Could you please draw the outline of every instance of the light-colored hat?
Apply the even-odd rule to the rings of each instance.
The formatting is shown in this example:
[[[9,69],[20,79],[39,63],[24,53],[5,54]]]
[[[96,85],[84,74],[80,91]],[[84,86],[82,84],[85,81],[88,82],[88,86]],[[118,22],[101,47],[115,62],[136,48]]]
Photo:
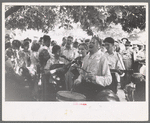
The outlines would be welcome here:
[[[137,44],[133,44],[132,48],[137,48]]]

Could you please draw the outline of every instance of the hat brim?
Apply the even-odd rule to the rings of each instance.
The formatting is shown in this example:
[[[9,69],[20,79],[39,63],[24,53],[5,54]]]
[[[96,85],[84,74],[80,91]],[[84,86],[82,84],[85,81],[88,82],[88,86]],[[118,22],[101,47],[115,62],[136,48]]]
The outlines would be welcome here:
[[[133,45],[129,45],[125,44],[125,46],[131,46]]]
[[[131,47],[134,48],[139,48],[137,47]]]

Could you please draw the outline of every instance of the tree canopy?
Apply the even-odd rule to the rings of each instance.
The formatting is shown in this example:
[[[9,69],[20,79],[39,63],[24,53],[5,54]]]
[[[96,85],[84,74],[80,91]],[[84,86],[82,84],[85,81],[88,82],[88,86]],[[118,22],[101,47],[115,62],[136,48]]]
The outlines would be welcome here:
[[[59,24],[59,28],[72,29],[72,23],[80,23],[81,28],[85,31],[90,35],[92,35],[92,30],[90,29],[94,27],[97,31],[103,31],[109,27],[110,23],[121,24],[123,30],[128,32],[132,32],[133,29],[138,28],[141,30],[144,30],[146,25],[146,10],[145,6],[92,6],[43,6],[37,5],[39,6],[35,6],[31,5],[33,6],[5,6],[5,27],[8,29],[15,29],[17,28],[22,30],[31,29],[39,30],[40,28],[43,32],[47,33],[50,30],[54,29],[55,26]]]

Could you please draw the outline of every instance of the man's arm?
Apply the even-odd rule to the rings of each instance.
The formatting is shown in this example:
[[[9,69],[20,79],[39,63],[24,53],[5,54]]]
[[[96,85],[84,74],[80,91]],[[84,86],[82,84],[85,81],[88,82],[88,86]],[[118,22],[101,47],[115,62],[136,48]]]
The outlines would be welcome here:
[[[110,85],[112,82],[112,78],[108,64],[106,57],[102,56],[100,62],[99,61],[99,66],[98,75],[96,77],[96,82],[95,80],[96,84],[100,84],[100,85],[105,87],[106,86]]]

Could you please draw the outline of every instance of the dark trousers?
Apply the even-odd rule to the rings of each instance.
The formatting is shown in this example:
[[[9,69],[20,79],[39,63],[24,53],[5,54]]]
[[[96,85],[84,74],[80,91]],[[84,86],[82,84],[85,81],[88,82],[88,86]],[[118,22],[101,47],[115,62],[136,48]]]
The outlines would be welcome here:
[[[99,85],[88,82],[86,82],[83,80],[81,84],[76,86],[74,90],[76,92],[82,94],[86,96],[86,100],[89,101],[94,101],[96,97],[96,96],[100,91],[104,90],[104,87],[103,87]]]
[[[136,84],[136,88],[134,96],[135,101],[145,101],[146,99],[145,95],[146,97],[145,92],[145,82],[141,82]]]
[[[132,74],[128,72],[126,72],[124,76],[124,77],[121,78],[121,88],[124,89],[126,85],[129,85],[127,84],[131,83],[131,78]]]
[[[117,91],[117,87],[118,83],[115,73],[111,73],[112,77],[112,83],[108,86],[107,86],[104,88],[108,89],[112,90],[116,95]]]
[[[84,79],[81,84],[76,86],[75,89],[75,91],[84,95],[85,95],[87,100],[95,100],[98,93],[105,89],[109,89],[112,90],[116,95],[117,91],[117,83],[118,85],[117,79],[114,72],[113,74],[112,72],[112,83],[108,86],[104,87],[100,85],[91,83],[90,82],[86,82]]]

